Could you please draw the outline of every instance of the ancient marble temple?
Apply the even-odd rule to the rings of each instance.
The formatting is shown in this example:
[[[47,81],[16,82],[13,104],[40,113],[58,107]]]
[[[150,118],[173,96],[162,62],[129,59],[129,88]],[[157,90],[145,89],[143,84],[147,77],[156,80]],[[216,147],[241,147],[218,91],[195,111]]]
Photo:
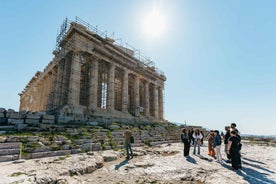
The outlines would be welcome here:
[[[33,111],[45,111],[49,113],[67,116],[75,116],[80,118],[91,117],[103,117],[126,118],[124,117],[143,118],[146,120],[155,120],[160,121],[164,120],[163,113],[163,103],[164,83],[167,77],[154,66],[153,62],[141,56],[139,52],[127,44],[117,44],[114,39],[110,38],[96,28],[77,18],[73,21],[65,20],[61,27],[60,33],[57,37],[57,44],[56,48],[53,52],[54,58],[42,72],[38,71],[20,94],[20,110]]]

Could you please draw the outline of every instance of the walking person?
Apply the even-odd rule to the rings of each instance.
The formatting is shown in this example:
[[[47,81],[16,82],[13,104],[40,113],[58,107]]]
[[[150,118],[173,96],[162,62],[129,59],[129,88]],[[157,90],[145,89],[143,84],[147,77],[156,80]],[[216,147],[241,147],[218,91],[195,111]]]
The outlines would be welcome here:
[[[215,131],[211,130],[207,137],[208,143],[208,155],[213,156],[211,157],[215,157],[215,151],[213,147],[214,137],[214,132]]]
[[[227,151],[228,155],[229,153],[231,157],[232,168],[235,168],[233,169],[238,170],[240,167],[241,169],[240,155],[239,148],[239,144],[240,140],[237,135],[238,135],[237,131],[233,130],[231,132],[231,136],[228,141]]]
[[[197,155],[198,154],[200,154],[200,150],[201,140],[203,137],[199,130],[200,129],[196,129],[192,136],[193,136],[194,144],[194,149],[193,154],[196,154],[196,147],[198,147]]]
[[[214,135],[214,139],[213,148],[215,149],[216,157],[216,161],[220,163],[222,163],[222,158],[220,148],[221,150],[221,137],[218,130],[215,130],[214,133],[215,137]]]
[[[184,142],[184,149],[183,153],[186,158],[189,154],[190,147],[190,143],[189,134],[188,134],[186,129],[185,128],[182,130],[181,139],[183,144]]]
[[[131,155],[131,159],[133,156],[133,154],[131,146],[131,140],[132,132],[130,131],[128,126],[127,126],[125,131],[124,134],[125,141],[125,145],[127,156],[126,158],[129,159]]]

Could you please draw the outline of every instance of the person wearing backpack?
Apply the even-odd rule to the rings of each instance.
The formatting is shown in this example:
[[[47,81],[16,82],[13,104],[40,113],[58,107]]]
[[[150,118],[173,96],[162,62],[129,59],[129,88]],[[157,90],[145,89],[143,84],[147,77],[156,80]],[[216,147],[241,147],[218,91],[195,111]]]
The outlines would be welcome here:
[[[182,130],[183,134],[181,134],[181,140],[183,144],[184,142],[184,149],[183,153],[186,158],[189,154],[190,147],[190,143],[189,134],[188,134],[186,129],[185,128]]]
[[[125,141],[125,147],[127,156],[126,159],[130,159],[130,157],[133,158],[133,152],[131,146],[131,142],[132,132],[130,131],[128,126],[127,126],[125,131],[123,135],[124,135]]]
[[[215,130],[214,133],[215,135],[213,145],[214,150],[215,148],[216,157],[216,161],[220,163],[222,163],[222,158],[220,150],[221,148],[221,138],[218,130]]]

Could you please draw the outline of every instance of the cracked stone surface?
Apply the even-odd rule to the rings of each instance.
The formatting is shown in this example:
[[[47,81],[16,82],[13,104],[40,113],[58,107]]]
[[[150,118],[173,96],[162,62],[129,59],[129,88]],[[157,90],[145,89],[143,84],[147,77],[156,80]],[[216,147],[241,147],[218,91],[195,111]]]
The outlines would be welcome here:
[[[231,184],[242,183],[276,183],[276,148],[272,147],[243,144],[242,153],[242,159],[243,169],[239,171],[233,171],[230,164],[224,163],[222,165],[218,163],[211,157],[207,155],[208,146],[203,146],[201,150],[201,155],[191,155],[187,159],[183,155],[183,145],[180,143],[174,143],[170,145],[166,144],[156,147],[142,147],[134,148],[134,158],[127,160],[123,154],[123,152],[115,151],[94,152],[94,155],[78,154],[62,157],[53,157],[38,159],[27,160],[23,163],[14,164],[13,162],[4,162],[0,163],[0,168],[1,184],[16,183],[36,183],[41,184],[45,183],[76,184],[80,183],[84,184],[97,183],[123,183],[157,183],[164,184],[170,183],[174,184],[183,183],[194,183],[198,184],[205,183],[209,184],[214,183],[227,183]],[[225,155],[222,150],[223,159]]]

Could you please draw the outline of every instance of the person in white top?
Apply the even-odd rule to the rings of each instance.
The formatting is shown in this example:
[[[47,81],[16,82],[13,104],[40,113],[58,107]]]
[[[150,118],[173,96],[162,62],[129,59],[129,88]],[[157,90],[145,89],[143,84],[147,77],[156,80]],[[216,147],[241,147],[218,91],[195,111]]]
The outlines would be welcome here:
[[[200,150],[201,140],[203,137],[204,136],[200,133],[199,129],[196,129],[192,136],[193,136],[194,142],[194,149],[193,154],[196,154],[196,148],[198,145],[198,149],[197,154],[200,154]]]

